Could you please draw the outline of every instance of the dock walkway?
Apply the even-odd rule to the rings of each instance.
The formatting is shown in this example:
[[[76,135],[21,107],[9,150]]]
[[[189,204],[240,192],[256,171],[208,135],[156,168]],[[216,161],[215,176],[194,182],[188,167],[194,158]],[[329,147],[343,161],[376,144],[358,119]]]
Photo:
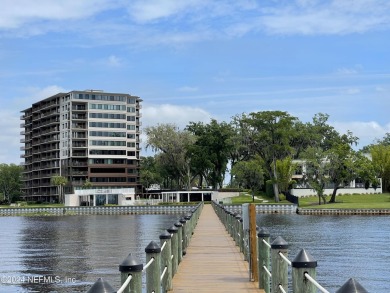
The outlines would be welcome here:
[[[213,209],[211,205],[205,205],[202,212],[192,238],[187,248],[186,253],[181,262],[178,270],[173,279],[173,293],[203,292],[207,293],[222,292],[258,292],[263,293],[264,291],[256,287],[258,282],[249,282],[249,270],[248,265],[238,247],[223,226]]]

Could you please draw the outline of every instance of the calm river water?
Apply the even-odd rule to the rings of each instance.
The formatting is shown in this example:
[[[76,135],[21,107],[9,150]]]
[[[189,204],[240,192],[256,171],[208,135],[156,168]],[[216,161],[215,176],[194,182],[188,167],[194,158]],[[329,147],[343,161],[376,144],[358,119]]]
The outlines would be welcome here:
[[[180,217],[177,215],[99,215],[93,216],[37,217],[0,217],[0,292],[86,292],[98,277],[102,277],[118,290],[120,285],[118,266],[129,253],[134,254],[139,261],[145,263],[144,249],[151,240],[158,241],[162,231],[170,227]],[[390,217],[384,216],[375,217],[365,216],[306,216],[272,214],[258,216],[258,225],[267,228],[271,234],[271,241],[278,236],[282,236],[290,245],[289,258],[292,260],[301,248],[305,248],[318,262],[317,279],[328,291],[334,292],[351,277],[356,278],[369,292],[376,293],[390,292]]]
[[[293,260],[297,254],[302,248],[309,252],[317,262],[317,281],[330,292],[335,292],[350,278],[354,278],[370,293],[383,293],[390,292],[390,217],[386,216],[318,216],[284,215],[271,214],[273,215],[258,215],[257,220],[258,226],[267,228],[271,236],[271,241],[279,235],[289,243],[289,259]]]

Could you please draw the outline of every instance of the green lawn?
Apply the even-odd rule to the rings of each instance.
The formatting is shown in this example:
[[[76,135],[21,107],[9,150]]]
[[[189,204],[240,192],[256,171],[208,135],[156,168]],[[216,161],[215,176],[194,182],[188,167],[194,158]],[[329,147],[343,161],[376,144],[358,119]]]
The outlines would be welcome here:
[[[318,205],[318,197],[308,197],[299,199],[299,208],[322,208],[320,209],[328,208],[334,208],[341,209],[339,208],[352,209],[390,209],[390,193],[384,194],[373,194],[351,195],[342,195],[336,196],[336,203],[328,204],[330,203]],[[327,196],[327,200],[328,202],[331,196]]]
[[[253,202],[253,199],[251,195],[241,195],[239,196],[230,198],[232,199],[232,204],[238,204],[251,203],[262,203],[263,201],[264,200],[255,199],[255,201]]]
[[[265,204],[276,204],[273,199],[268,198],[263,195],[255,195],[255,201],[253,201],[252,196],[247,193],[240,193],[240,195],[236,197],[232,197],[232,204],[242,204],[246,203]],[[290,204],[290,202],[283,200],[284,201],[281,201],[277,204]]]

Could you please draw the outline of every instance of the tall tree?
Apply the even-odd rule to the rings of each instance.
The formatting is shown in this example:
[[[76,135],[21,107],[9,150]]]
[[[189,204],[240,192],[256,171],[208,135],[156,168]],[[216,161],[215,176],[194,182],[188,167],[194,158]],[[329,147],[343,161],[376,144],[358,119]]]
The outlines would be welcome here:
[[[330,180],[333,184],[333,190],[331,198],[329,202],[334,204],[336,195],[338,189],[343,187],[349,184],[352,180],[356,179],[356,168],[355,159],[356,161],[355,153],[350,144],[348,136],[343,136],[344,138],[340,142],[336,144],[330,149],[326,153],[326,158],[329,163],[329,176]]]
[[[184,130],[185,131],[180,130],[175,124],[160,124],[152,127],[146,127],[145,130],[147,138],[146,148],[150,148],[154,151],[161,153],[160,162],[166,165],[178,175],[178,181],[183,183],[186,188],[190,190],[191,184],[191,166],[190,158],[188,154],[188,147],[196,142],[196,137],[188,131]]]
[[[59,203],[64,203],[64,187],[68,182],[67,178],[62,176],[56,175],[51,177],[51,184],[55,186],[57,186],[59,197]]]
[[[264,172],[261,166],[261,160],[258,156],[248,161],[240,161],[234,165],[231,171],[234,177],[236,182],[242,187],[251,189],[252,195],[252,199],[254,202],[254,196],[255,192],[260,190],[263,184],[264,178]]]
[[[378,177],[382,178],[382,185],[384,192],[388,191],[389,187],[390,175],[390,145],[382,144],[378,144],[376,145],[372,145],[369,150],[371,155],[373,164],[378,176]]]
[[[21,179],[22,175],[23,167],[13,164],[7,165],[9,164],[0,164],[0,191],[3,193],[4,199],[7,203],[13,202],[19,198],[20,194],[20,190],[22,183]]]
[[[212,119],[209,124],[198,123],[190,122],[186,129],[194,134],[197,138],[196,143],[193,145],[191,150],[193,159],[195,162],[199,157],[209,172],[207,177],[214,189],[216,189],[223,186],[223,182],[227,167],[227,165],[232,147],[232,143],[229,139],[233,136],[233,131],[230,125],[225,122],[218,123],[216,119]],[[198,168],[200,167],[198,163]]]
[[[245,114],[240,114],[242,115],[237,115],[233,117],[230,123],[232,130],[232,136],[228,140],[231,145],[229,160],[230,160],[231,169],[233,169],[236,163],[241,161],[245,161],[250,159],[250,152],[248,142],[248,125],[244,121]],[[231,186],[233,177],[231,172],[230,184]]]
[[[297,166],[297,164],[292,161],[291,157],[285,157],[284,159],[280,159],[276,161],[276,168],[277,172],[278,184],[279,189],[281,192],[286,194],[288,191],[292,181],[292,176]]]
[[[367,155],[360,151],[358,152],[357,152],[355,156],[356,174],[356,178],[360,179],[364,182],[364,186],[367,190],[371,185],[374,189],[375,188],[380,185],[379,184],[379,180],[375,168],[373,161],[369,159]]]
[[[324,192],[326,184],[330,181],[329,175],[329,162],[326,158],[325,152],[319,147],[308,147],[302,154],[301,156],[304,161],[304,182],[307,182],[312,189],[317,193],[320,206],[321,204],[321,198],[325,205],[326,199]]]
[[[292,155],[294,150],[291,146],[291,142],[293,139],[293,125],[297,122],[297,118],[289,115],[287,112],[279,111],[264,111],[251,113],[243,120],[249,125],[250,129],[248,140],[250,145],[251,151],[255,154],[259,155],[264,162],[265,168],[273,182],[273,186],[275,197],[275,201],[278,202],[279,198],[278,181],[276,169],[276,161]]]
[[[160,184],[164,181],[161,175],[162,173],[159,169],[158,163],[157,162],[156,157],[150,156],[146,157],[141,157],[140,168],[140,177],[141,183],[145,188],[149,188],[151,184],[157,184],[162,185]]]

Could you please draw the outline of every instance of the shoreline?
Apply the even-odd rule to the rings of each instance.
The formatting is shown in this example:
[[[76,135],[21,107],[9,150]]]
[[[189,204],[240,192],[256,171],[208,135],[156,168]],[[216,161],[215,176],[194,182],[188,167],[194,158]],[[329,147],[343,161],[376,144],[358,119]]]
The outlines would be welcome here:
[[[390,215],[390,209],[360,209],[362,208],[356,209],[343,209],[341,208],[337,209],[333,208],[325,209],[321,209],[301,208],[297,208],[297,214],[302,215]]]
[[[160,214],[180,214],[190,212],[197,205],[192,205],[158,206],[117,206],[71,207],[55,207],[33,208],[0,208],[0,217],[5,216],[61,216],[84,215],[115,215]]]

